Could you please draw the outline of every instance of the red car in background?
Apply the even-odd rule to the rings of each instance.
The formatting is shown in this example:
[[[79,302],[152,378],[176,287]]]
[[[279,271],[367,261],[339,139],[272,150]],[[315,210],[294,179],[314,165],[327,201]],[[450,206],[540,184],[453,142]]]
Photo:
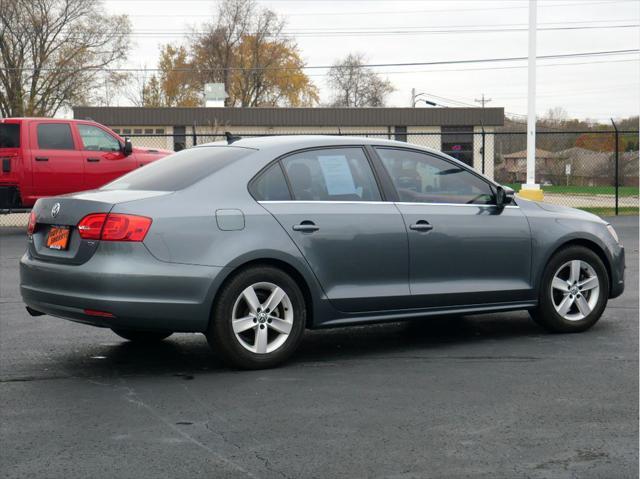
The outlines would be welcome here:
[[[38,198],[58,195],[97,188],[130,171],[172,153],[168,150],[133,147],[129,139],[124,139],[106,127],[91,121],[39,118],[0,118],[0,210],[32,207]]]

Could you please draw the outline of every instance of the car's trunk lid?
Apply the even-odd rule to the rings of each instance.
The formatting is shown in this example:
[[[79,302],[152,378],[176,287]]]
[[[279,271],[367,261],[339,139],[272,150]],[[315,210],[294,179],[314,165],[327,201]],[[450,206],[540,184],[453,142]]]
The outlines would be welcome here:
[[[36,229],[29,241],[29,251],[37,259],[58,263],[81,264],[89,260],[96,250],[100,241],[81,239],[77,226],[80,221],[86,216],[93,213],[109,213],[116,204],[168,194],[169,192],[121,190],[95,190],[56,197],[39,199],[33,209],[36,221]],[[47,246],[47,240],[53,228],[68,229],[68,239],[66,248],[56,249]]]

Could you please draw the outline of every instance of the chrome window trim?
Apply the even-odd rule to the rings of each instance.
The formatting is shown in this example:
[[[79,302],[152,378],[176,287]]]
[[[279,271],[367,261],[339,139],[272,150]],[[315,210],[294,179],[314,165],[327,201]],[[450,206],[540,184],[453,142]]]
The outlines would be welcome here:
[[[466,207],[491,207],[495,208],[497,205],[489,204],[474,204],[452,203],[432,203],[410,202],[396,202],[394,203],[399,205],[414,206],[420,205],[437,206],[443,206]],[[503,208],[519,208],[519,205],[507,205]]]
[[[471,204],[449,203],[434,203],[412,202],[371,201],[350,201],[310,200],[260,200],[258,204],[288,204],[293,203],[316,204],[371,204],[375,205],[390,204],[409,206],[443,206],[466,207],[491,207],[495,209],[496,205],[488,204]],[[503,208],[519,208],[519,205],[507,205]]]
[[[292,203],[315,204],[372,204],[377,205],[394,204],[390,201],[350,201],[340,200],[336,201],[326,200],[259,200],[258,203],[261,204],[288,204]]]

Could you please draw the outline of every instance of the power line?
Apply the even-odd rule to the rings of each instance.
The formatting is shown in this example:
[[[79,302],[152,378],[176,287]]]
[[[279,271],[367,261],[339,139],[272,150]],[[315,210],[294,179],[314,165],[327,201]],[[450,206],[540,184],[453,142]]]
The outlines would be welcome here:
[[[450,69],[415,70],[391,71],[383,71],[378,73],[386,75],[393,74],[405,74],[426,73],[455,72],[497,70],[520,69],[526,69],[528,65],[517,65],[515,66],[491,67],[470,68]],[[574,66],[615,63],[632,62],[636,62],[640,61],[640,58],[633,58],[635,59],[612,60],[585,62],[577,62],[557,63],[537,65],[537,68],[563,66]],[[311,74],[307,76],[326,76],[323,74],[316,75]]]
[[[266,37],[282,36],[287,37],[305,38],[324,37],[383,36],[447,34],[510,33],[528,32],[528,28],[469,28],[467,29],[414,30],[410,29],[384,30],[348,30],[284,31],[276,35],[266,35]],[[181,37],[187,35],[207,35],[207,31],[143,31],[139,30],[132,33],[123,33],[119,35],[125,36],[149,38],[162,38]],[[567,31],[638,28],[640,24],[613,25],[566,26],[537,28],[537,31]]]
[[[474,8],[462,7],[455,9],[448,8],[444,9],[427,9],[404,11],[400,10],[382,11],[359,11],[305,12],[294,12],[286,14],[286,16],[310,16],[314,17],[319,16],[374,15],[418,14],[419,13],[442,13],[480,11],[508,10],[519,9],[528,9],[528,3],[523,4],[519,4],[491,7]],[[635,0],[611,0],[609,1],[577,2],[553,4],[541,4],[539,8],[545,9],[548,8],[603,5],[612,5],[616,3],[627,3],[637,1]],[[125,2],[129,4],[142,2],[147,3],[143,0],[110,0],[111,3],[120,2]],[[211,0],[183,0],[184,3],[193,2],[202,2],[211,3]],[[306,0],[306,2],[313,3],[327,3],[326,0]],[[175,3],[175,0],[150,0],[155,3],[168,2]],[[289,0],[270,0],[274,2],[285,2]],[[369,3],[375,2],[377,0],[365,0]],[[404,0],[408,1],[422,2],[422,0]],[[291,0],[295,2],[299,2],[299,0]]]
[[[313,65],[315,66],[289,67],[222,67],[209,69],[180,68],[168,70],[164,70],[157,68],[86,68],[85,71],[124,72],[156,72],[161,71],[184,72],[204,72],[239,71],[265,71],[269,70],[284,71],[296,71],[300,69],[310,70],[319,69],[327,70],[333,68],[353,68],[353,66],[345,65]],[[528,57],[505,57],[501,58],[471,59],[421,62],[379,63],[362,64],[358,68],[410,67],[419,66],[486,63],[495,62],[507,62],[528,60]],[[539,60],[567,58],[574,58],[608,56],[640,53],[640,49],[626,49],[622,50],[616,50],[543,55],[535,57]],[[42,71],[63,71],[74,72],[78,69],[52,68],[43,67],[37,70]],[[35,68],[14,68],[0,67],[4,71],[33,71]]]

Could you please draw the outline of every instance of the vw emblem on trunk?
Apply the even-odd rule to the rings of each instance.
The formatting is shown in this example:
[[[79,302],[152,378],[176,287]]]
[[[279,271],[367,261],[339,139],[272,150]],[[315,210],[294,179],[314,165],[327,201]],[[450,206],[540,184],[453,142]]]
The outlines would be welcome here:
[[[52,217],[56,217],[59,213],[60,209],[60,203],[55,203],[53,207],[52,206],[51,215]]]

